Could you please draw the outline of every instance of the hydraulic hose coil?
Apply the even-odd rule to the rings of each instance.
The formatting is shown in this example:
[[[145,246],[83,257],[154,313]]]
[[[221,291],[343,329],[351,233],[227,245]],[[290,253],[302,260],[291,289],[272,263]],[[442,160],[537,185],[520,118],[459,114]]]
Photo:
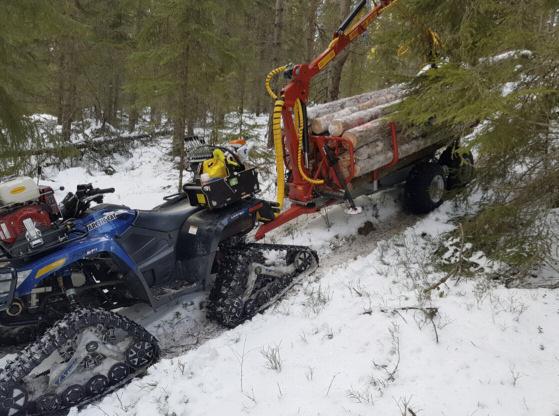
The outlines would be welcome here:
[[[285,103],[282,97],[275,101],[272,122],[272,128],[275,153],[276,170],[277,180],[277,199],[276,199],[280,211],[283,207],[285,195],[285,177],[284,154],[284,149],[281,125],[283,108]]]
[[[308,176],[303,168],[303,162],[302,164],[303,154],[303,145],[304,123],[305,123],[302,104],[300,99],[296,99],[294,110],[295,114],[295,122],[297,130],[298,140],[297,164],[299,172],[304,180],[314,185],[322,185],[326,182],[323,180],[319,180],[313,179]]]

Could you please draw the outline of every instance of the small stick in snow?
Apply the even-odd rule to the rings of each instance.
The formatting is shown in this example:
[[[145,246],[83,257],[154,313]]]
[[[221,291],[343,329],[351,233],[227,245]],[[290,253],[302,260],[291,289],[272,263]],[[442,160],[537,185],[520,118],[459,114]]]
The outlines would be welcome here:
[[[111,416],[111,415],[107,413],[104,409],[99,406],[95,404],[93,404],[93,408],[94,407],[100,411],[105,415],[107,416]]]
[[[460,276],[459,276],[462,271],[463,260],[464,242],[464,233],[462,224],[459,224],[459,227],[461,235],[460,247],[459,256],[458,262],[455,268],[443,278],[437,282],[423,290],[423,293],[426,294],[438,288],[445,283],[451,278],[458,275],[459,277],[456,283],[460,282]]]
[[[399,328],[397,324],[393,323],[393,327],[389,330],[392,340],[397,359],[394,367],[391,371],[387,369],[387,365],[379,365],[373,361],[374,367],[379,370],[383,370],[387,375],[386,383],[395,382],[395,376],[398,370],[401,359],[400,346],[400,339],[397,333],[399,332]]]
[[[438,308],[432,307],[422,308],[424,307],[403,307],[399,308],[393,309],[393,313],[397,313],[405,320],[399,311],[408,311],[412,310],[417,311],[422,311],[425,316],[432,324],[434,329],[436,342],[438,345],[439,341],[438,331],[434,319],[438,312]]]
[[[246,344],[247,338],[245,337],[243,345],[242,353],[240,354],[231,348],[231,349],[233,353],[236,357],[240,365],[240,387],[241,393],[245,394],[244,393],[243,379],[244,363],[244,362],[246,354]]]
[[[279,399],[283,398],[283,392],[281,388],[281,386],[278,381],[277,383],[278,391],[279,391],[278,398]]]
[[[326,393],[326,397],[328,397],[329,394],[332,386],[335,379],[339,374],[340,373],[336,373],[332,378],[329,385]]]
[[[255,396],[254,389],[251,389],[251,394],[246,393],[244,392],[242,393],[243,395],[254,403],[255,406],[257,403]]]
[[[433,318],[430,319],[430,320],[434,329],[436,341],[437,345],[439,342],[439,338],[437,328],[435,323],[434,322]]]

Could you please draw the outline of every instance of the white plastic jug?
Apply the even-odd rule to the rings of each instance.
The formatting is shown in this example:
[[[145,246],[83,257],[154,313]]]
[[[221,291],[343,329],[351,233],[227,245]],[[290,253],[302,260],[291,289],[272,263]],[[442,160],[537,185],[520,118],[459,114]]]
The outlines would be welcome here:
[[[30,177],[16,177],[0,184],[0,205],[3,206],[17,203],[21,203],[36,200],[40,197],[40,192],[36,183]]]

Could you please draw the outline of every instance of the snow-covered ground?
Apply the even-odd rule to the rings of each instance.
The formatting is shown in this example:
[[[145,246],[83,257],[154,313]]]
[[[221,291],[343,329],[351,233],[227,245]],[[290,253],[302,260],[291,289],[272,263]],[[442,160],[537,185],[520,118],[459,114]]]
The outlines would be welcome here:
[[[478,274],[475,279],[457,276],[427,296],[423,289],[446,276],[432,267],[431,254],[442,245],[451,246],[445,233],[454,230],[461,210],[450,201],[425,218],[408,215],[399,208],[400,189],[358,199],[365,211],[359,216],[347,216],[342,207],[332,207],[319,214],[302,218],[273,233],[267,241],[310,245],[319,252],[322,267],[267,312],[230,331],[206,321],[200,305],[204,295],[190,296],[154,314],[144,306],[125,311],[145,325],[162,341],[164,356],[146,375],[103,400],[73,414],[82,416],[161,415],[192,416],[203,415],[330,416],[345,415],[504,416],[514,415],[559,416],[559,325],[559,292],[547,289],[507,289],[485,278],[492,266],[477,252]],[[74,189],[77,183],[93,182],[96,187],[117,187],[117,192],[105,200],[147,210],[161,202],[163,196],[176,192],[177,175],[167,155],[170,140],[161,140],[159,144],[131,149],[132,157],[119,160],[116,174],[111,176],[79,167],[47,174],[54,185]]]
[[[292,228],[275,233],[274,240],[309,244],[318,249],[323,263],[320,270],[269,311],[235,329],[219,333],[184,354],[163,360],[150,369],[148,375],[97,404],[80,411],[81,415],[333,415],[554,415],[559,414],[559,400],[556,396],[559,372],[559,330],[556,324],[559,301],[559,293],[548,290],[510,290],[479,280],[451,282],[429,300],[422,295],[422,288],[442,277],[428,263],[441,233],[452,230],[453,205],[449,202],[431,215],[417,220],[399,211],[394,204],[395,191],[359,200],[366,209],[362,216],[346,218],[339,207],[328,211],[329,230],[322,215],[302,220]],[[373,224],[368,235],[360,235],[358,230],[367,220]]]

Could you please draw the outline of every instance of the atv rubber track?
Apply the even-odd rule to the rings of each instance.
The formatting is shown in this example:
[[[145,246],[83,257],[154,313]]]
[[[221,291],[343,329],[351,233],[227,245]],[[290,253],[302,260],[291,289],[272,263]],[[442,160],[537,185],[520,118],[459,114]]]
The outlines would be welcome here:
[[[215,285],[210,296],[208,308],[208,317],[227,327],[234,327],[262,312],[279,299],[290,289],[318,267],[318,256],[315,251],[303,246],[268,244],[240,244],[222,249],[224,258],[220,263]],[[264,264],[264,253],[270,251],[285,251],[287,265],[299,255],[304,255],[309,259],[310,263],[302,269],[297,269],[280,277],[263,274],[259,275],[248,299],[242,299],[247,289],[247,281],[250,265],[254,263]]]
[[[10,361],[0,372],[0,392],[12,386],[26,387],[22,380],[52,354],[69,341],[75,338],[82,330],[99,325],[109,328],[115,328],[124,331],[133,338],[132,344],[141,341],[150,343],[154,349],[153,359],[148,364],[138,368],[133,368],[129,365],[130,372],[127,377],[109,386],[102,393],[85,397],[78,403],[68,406],[60,405],[56,410],[49,413],[39,412],[36,408],[36,403],[32,401],[27,403],[24,410],[16,414],[29,416],[51,414],[63,414],[72,407],[80,407],[97,400],[118,389],[139,375],[143,374],[149,366],[156,362],[160,355],[157,339],[148,332],[141,326],[127,318],[116,313],[100,309],[79,308],[68,314],[47,331],[44,335],[21,351],[15,359]],[[0,416],[11,416],[3,403],[6,398],[0,397]]]

